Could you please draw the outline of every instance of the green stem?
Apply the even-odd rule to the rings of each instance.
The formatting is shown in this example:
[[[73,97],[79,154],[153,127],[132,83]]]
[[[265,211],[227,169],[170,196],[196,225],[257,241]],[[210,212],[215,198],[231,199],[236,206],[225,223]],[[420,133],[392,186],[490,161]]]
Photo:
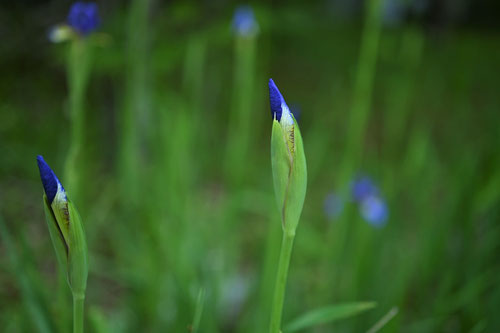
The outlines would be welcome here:
[[[83,329],[84,307],[84,299],[85,299],[84,295],[73,295],[73,333],[83,333]]]
[[[83,170],[81,156],[84,139],[85,118],[84,107],[85,92],[89,76],[89,55],[87,42],[84,40],[76,40],[71,43],[69,52],[68,65],[69,108],[70,110],[70,143],[65,165],[65,184],[71,191],[73,200],[77,201],[80,194],[79,184],[76,169]]]
[[[235,49],[234,47],[235,58],[232,100],[232,111],[230,114],[227,138],[226,157],[225,164],[226,174],[231,186],[235,186],[240,185],[243,178],[246,174],[245,156],[247,156],[250,146],[252,115],[254,108],[254,102],[255,98],[254,94],[255,68],[256,38],[253,36],[248,37],[238,36],[235,41]]]
[[[284,232],[283,236],[276,282],[271,314],[270,333],[279,333],[281,324],[282,314],[285,296],[287,277],[295,233],[288,233]]]
[[[150,43],[149,20],[150,0],[135,0],[128,3],[129,7],[127,31],[127,47],[125,57],[125,92],[123,108],[119,115],[120,145],[118,155],[118,169],[119,185],[122,190],[121,203],[126,215],[134,214],[131,204],[140,201],[141,178],[142,174],[139,171],[141,167],[141,146],[147,151],[153,146],[146,130],[141,132],[141,124],[151,124],[151,111],[150,74],[149,47]]]

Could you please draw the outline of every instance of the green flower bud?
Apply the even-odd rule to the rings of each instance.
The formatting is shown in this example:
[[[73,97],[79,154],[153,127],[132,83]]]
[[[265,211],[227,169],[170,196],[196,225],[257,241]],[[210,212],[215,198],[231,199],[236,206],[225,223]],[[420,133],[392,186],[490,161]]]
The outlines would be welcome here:
[[[54,173],[40,155],[37,159],[44,190],[43,201],[46,219],[50,235],[56,254],[59,263],[62,269],[67,275],[68,283],[74,295],[84,297],[87,282],[88,270],[88,251],[83,226],[80,215],[72,203],[67,197],[65,190]]]
[[[306,192],[307,182],[307,170],[302,138],[297,122],[290,111],[277,87],[271,79],[269,83],[271,107],[273,118],[273,122],[271,144],[271,154],[273,178],[275,193],[279,209],[280,209],[283,229],[286,233],[294,234],[298,224],[302,210]]]

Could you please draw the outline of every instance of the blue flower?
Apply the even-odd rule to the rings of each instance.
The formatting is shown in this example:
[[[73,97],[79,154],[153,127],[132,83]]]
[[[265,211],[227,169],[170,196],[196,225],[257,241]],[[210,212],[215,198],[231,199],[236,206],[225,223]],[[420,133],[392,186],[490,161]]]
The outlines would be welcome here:
[[[75,2],[70,9],[67,20],[69,25],[76,31],[81,35],[85,36],[96,30],[100,23],[97,4],[93,2]]]
[[[386,203],[383,199],[378,196],[370,196],[366,198],[361,202],[360,211],[362,216],[367,222],[376,227],[383,227],[386,223],[388,216],[388,208]]]
[[[271,112],[273,119],[276,118],[279,123],[284,112],[287,115],[292,115],[282,95],[273,80],[274,79],[269,79],[269,90],[270,104]],[[293,124],[293,119],[292,122]]]
[[[398,0],[385,0],[383,3],[382,11],[382,16],[384,23],[390,26],[396,26],[400,24],[404,20],[406,12],[407,7],[405,2]]]
[[[50,204],[51,205],[59,190],[65,197],[65,192],[64,188],[57,177],[53,171],[45,161],[41,155],[37,155],[37,161],[39,170],[42,183],[45,193]]]
[[[343,210],[344,206],[344,200],[334,192],[330,192],[326,197],[324,203],[324,210],[326,215],[328,219],[332,220],[338,217],[339,217]]]
[[[378,195],[379,190],[373,182],[369,177],[364,176],[355,180],[351,185],[352,196],[355,201],[360,202],[368,197]]]
[[[255,18],[253,10],[250,6],[240,6],[235,10],[232,23],[233,29],[238,35],[243,36],[251,36],[257,33],[259,28]]]

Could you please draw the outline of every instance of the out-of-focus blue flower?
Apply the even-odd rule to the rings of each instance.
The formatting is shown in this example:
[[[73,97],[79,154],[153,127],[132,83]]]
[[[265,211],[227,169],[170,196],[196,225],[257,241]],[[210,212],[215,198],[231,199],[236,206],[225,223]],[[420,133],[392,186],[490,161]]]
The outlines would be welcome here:
[[[250,6],[247,5],[243,6],[239,6],[235,11],[233,16],[233,20],[232,24],[233,30],[237,35],[244,36],[251,36],[255,35],[258,31],[259,27],[254,15],[253,9]]]
[[[330,192],[326,197],[324,203],[324,210],[326,215],[329,220],[332,220],[338,217],[339,217],[343,210],[344,206],[344,200],[334,192]]]
[[[69,25],[77,32],[82,35],[85,36],[89,34],[98,28],[100,21],[97,4],[93,2],[75,2],[70,9],[67,20]]]
[[[384,0],[382,8],[383,13],[382,14],[383,22],[390,26],[396,26],[403,22],[405,18],[406,13],[407,9],[407,3],[403,1],[399,0]]]
[[[388,208],[386,203],[383,199],[378,196],[369,196],[362,201],[360,205],[360,211],[362,216],[367,222],[376,227],[383,227],[386,223],[388,216]]]
[[[269,88],[270,104],[271,114],[274,120],[275,117],[279,123],[284,112],[287,115],[291,114],[290,110],[285,101],[282,95],[273,80],[274,79],[269,79],[269,84],[268,82]],[[293,119],[292,122],[293,124]]]
[[[368,177],[364,176],[353,181],[351,187],[353,199],[358,202],[360,202],[369,197],[378,195],[379,190],[372,180]]]
[[[45,161],[41,155],[37,155],[37,162],[38,166],[43,187],[48,200],[51,205],[58,192],[62,194],[65,199],[66,197],[64,188],[55,174]]]

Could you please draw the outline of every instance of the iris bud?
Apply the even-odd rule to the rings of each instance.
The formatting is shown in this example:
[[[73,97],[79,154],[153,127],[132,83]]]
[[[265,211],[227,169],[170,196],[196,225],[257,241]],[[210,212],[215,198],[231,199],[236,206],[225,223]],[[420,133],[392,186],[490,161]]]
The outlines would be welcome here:
[[[288,107],[283,97],[272,79],[270,79],[269,83],[270,105],[273,118],[273,122],[271,142],[271,155],[274,186],[278,207],[280,209],[283,229],[286,233],[294,234],[297,227],[303,206],[306,192],[307,182],[307,170],[302,138],[297,122]]]
[[[43,203],[45,210],[45,214],[51,239],[55,250],[58,261],[62,269],[67,275],[68,283],[73,293],[82,297],[85,293],[88,273],[88,254],[86,240],[80,215],[73,204],[68,198],[65,190],[57,177],[52,170],[44,160],[42,156],[38,156],[37,159],[41,179],[44,190]]]

